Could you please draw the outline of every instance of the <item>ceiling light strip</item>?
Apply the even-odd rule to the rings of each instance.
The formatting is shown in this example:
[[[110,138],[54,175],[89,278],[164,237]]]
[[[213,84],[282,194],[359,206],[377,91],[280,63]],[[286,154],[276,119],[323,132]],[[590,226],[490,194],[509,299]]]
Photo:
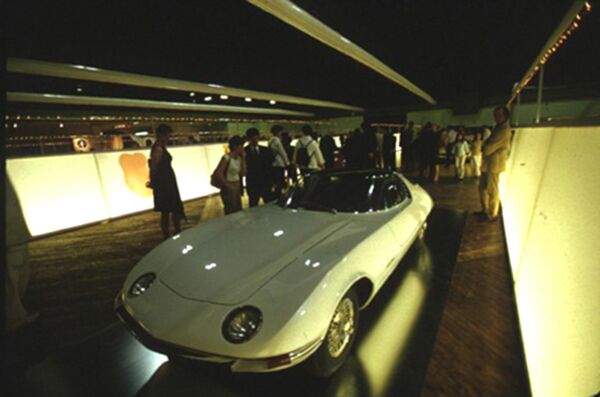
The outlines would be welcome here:
[[[193,92],[199,92],[205,94],[214,94],[253,98],[267,101],[274,100],[278,102],[309,106],[332,108],[355,112],[363,112],[363,108],[340,103],[315,99],[229,87],[218,84],[193,82],[181,80],[108,70],[82,65],[73,65],[17,58],[7,58],[7,71],[9,72],[51,77],[82,80],[142,87]]]
[[[369,53],[320,21],[290,1],[286,0],[246,0],[250,3],[269,13],[310,36],[335,49],[372,69],[431,104],[436,104],[436,101],[427,93]]]
[[[591,12],[591,5],[588,1],[582,0],[576,0],[572,6],[561,21],[527,71],[516,86],[512,95],[508,101],[507,106],[511,104],[530,81],[538,72],[541,67],[546,63],[551,56],[555,53],[580,25],[583,14]]]
[[[6,95],[7,102],[41,103],[46,104],[72,105],[93,106],[125,107],[158,109],[182,110],[191,111],[214,112],[242,113],[255,114],[313,117],[314,113],[295,111],[278,108],[270,108],[249,107],[222,105],[213,105],[190,103],[170,102],[122,98],[98,97],[68,95],[41,93],[9,92]]]

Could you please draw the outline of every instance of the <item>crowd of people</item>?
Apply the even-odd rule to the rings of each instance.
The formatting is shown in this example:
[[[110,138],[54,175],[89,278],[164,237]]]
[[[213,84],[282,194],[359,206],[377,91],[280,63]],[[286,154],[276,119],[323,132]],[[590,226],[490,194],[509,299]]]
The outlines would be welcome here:
[[[300,130],[296,143],[292,147],[292,137],[279,125],[274,125],[270,131],[271,136],[266,145],[258,144],[262,134],[255,128],[248,128],[244,138],[237,135],[229,139],[227,153],[222,156],[218,165],[211,176],[211,184],[219,189],[225,214],[229,214],[242,209],[242,194],[246,191],[250,207],[278,199],[286,187],[297,180],[298,176],[313,171],[336,168],[379,168],[396,169],[397,140],[390,130],[381,135],[364,123],[361,129],[356,129],[348,134],[341,147],[337,146],[335,139],[330,135],[319,136],[309,125],[304,125]],[[156,141],[152,147],[149,162],[150,180],[147,186],[153,189],[154,199],[154,210],[161,213],[161,228],[164,238],[170,237],[171,222],[175,233],[179,233],[181,220],[186,218],[177,186],[175,174],[171,166],[172,157],[166,149],[172,129],[168,125],[162,124],[156,130]],[[340,162],[339,157],[343,157],[344,161]],[[339,152],[343,155],[335,157]],[[245,178],[245,185],[241,184]]]
[[[420,178],[427,178],[433,182],[439,181],[441,165],[447,168],[453,166],[455,173],[455,177],[460,180],[464,179],[466,172],[466,163],[471,164],[472,176],[479,178],[481,174],[482,156],[482,149],[484,141],[491,135],[491,129],[485,126],[468,130],[462,126],[450,126],[446,128],[442,128],[430,122],[425,123],[420,130],[416,129],[413,123],[409,122],[401,137],[402,159],[402,171],[406,173],[418,172]]]
[[[479,193],[482,210],[477,213],[481,221],[494,221],[498,220],[499,202],[499,174],[504,171],[509,153],[512,134],[509,122],[510,112],[506,106],[499,106],[494,109],[493,114],[495,125],[492,129],[486,126],[471,130],[469,134],[463,126],[440,128],[432,123],[425,123],[419,132],[411,121],[402,135],[401,142],[402,154],[402,170],[406,173],[417,172],[421,178],[427,178],[434,183],[440,179],[440,166],[454,167],[455,177],[459,180],[463,180],[465,176],[465,165],[469,160],[472,170],[472,176],[479,180]]]
[[[363,122],[362,128],[353,130],[345,136],[340,137],[342,144],[339,148],[331,135],[318,136],[309,125],[304,125],[294,146],[290,136],[281,125],[274,125],[270,131],[271,136],[266,145],[259,143],[261,135],[257,128],[249,128],[244,136],[232,136],[228,142],[228,152],[224,154],[211,176],[211,184],[219,189],[225,213],[230,214],[242,209],[242,196],[246,191],[250,207],[279,199],[286,187],[297,180],[298,176],[308,172],[334,168],[362,169],[377,168],[396,170],[397,138],[391,130],[380,132]],[[482,216],[489,220],[496,220],[498,209],[498,174],[503,171],[510,141],[506,141],[508,118],[508,108],[501,106],[494,111],[496,126],[493,133],[487,126],[468,133],[464,127],[440,128],[432,123],[425,123],[419,131],[411,121],[401,131],[400,145],[402,154],[401,170],[407,174],[415,173],[435,183],[440,179],[440,166],[453,167],[458,181],[465,178],[466,162],[470,163],[473,177],[480,178],[480,188],[482,207]],[[165,239],[170,236],[170,220],[173,224],[175,233],[179,233],[181,220],[186,218],[171,163],[172,158],[166,148],[171,128],[161,124],[156,130],[157,140],[151,149],[149,186],[154,192],[155,211],[161,212],[161,228]]]

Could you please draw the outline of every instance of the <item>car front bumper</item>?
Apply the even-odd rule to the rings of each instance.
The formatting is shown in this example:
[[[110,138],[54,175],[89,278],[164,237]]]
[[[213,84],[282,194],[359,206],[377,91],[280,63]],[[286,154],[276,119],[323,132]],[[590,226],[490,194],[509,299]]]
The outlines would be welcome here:
[[[123,302],[122,295],[120,292],[115,301],[115,311],[117,316],[127,328],[143,345],[152,350],[170,357],[175,356],[194,360],[198,360],[217,363],[225,363],[229,364],[232,372],[270,372],[282,370],[296,365],[305,360],[320,347],[323,339],[319,339],[289,353],[272,357],[252,359],[226,356],[200,351],[177,345],[158,339],[151,335],[142,325],[137,322],[127,310]]]

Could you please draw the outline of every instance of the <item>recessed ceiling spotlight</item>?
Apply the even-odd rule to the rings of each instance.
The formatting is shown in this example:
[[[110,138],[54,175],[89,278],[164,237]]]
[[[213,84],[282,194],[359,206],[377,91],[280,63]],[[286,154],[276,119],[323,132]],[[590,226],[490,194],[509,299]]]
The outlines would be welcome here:
[[[226,95],[220,95],[220,99],[225,100],[227,100],[229,97]]]
[[[206,101],[207,101],[207,102],[212,100],[212,96],[207,96],[203,99]]]
[[[190,92],[189,95],[191,97],[195,97],[196,93],[195,95],[195,92]]]
[[[275,100],[271,100],[268,102],[272,105],[275,105],[276,103],[276,101]]]
[[[244,101],[245,100],[247,102],[252,102],[252,98],[248,97],[245,97]]]

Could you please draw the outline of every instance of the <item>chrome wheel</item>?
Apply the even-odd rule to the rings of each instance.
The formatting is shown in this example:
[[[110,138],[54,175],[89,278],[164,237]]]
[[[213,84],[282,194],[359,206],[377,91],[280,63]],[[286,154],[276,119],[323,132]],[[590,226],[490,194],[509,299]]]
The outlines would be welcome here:
[[[355,309],[351,298],[345,297],[336,309],[327,335],[327,348],[331,357],[336,358],[342,355],[350,342],[351,341],[355,326],[354,322],[355,314]]]

